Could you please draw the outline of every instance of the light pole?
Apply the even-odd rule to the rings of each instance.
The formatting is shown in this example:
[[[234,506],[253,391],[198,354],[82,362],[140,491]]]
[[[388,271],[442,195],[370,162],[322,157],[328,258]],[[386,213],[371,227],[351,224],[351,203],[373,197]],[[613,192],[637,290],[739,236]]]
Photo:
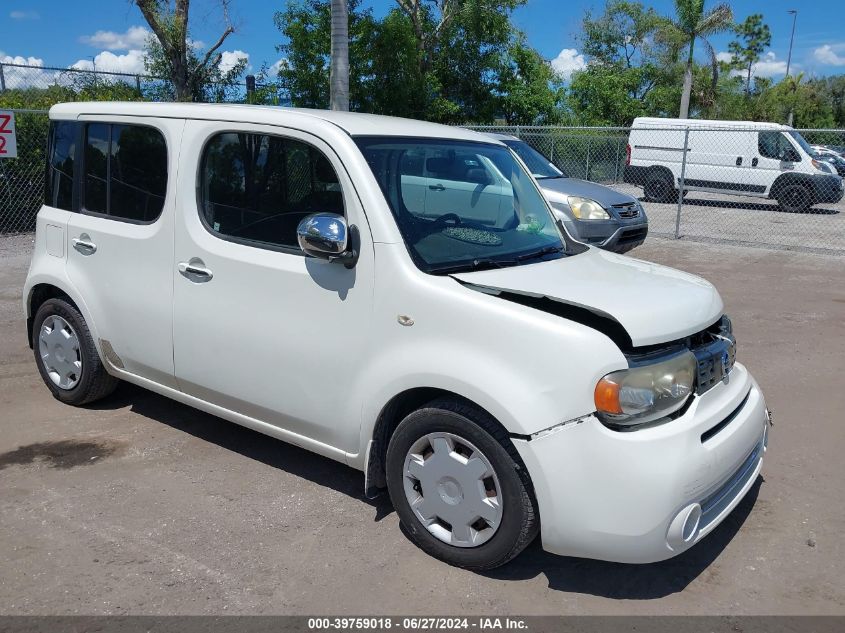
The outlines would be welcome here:
[[[797,18],[797,10],[788,10],[787,13],[793,15],[793,21],[790,39],[790,42],[788,55],[786,71],[786,76],[789,76],[791,61],[791,56],[792,52],[795,29],[796,22]]]

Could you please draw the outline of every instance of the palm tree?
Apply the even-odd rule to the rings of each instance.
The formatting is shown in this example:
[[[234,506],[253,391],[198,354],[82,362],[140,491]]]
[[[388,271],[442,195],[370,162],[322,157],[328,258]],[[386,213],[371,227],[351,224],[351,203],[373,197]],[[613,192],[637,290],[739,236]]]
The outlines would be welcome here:
[[[349,111],[349,67],[348,50],[349,46],[347,0],[331,0],[331,50],[330,73],[330,108],[334,110]]]
[[[668,18],[663,29],[664,35],[678,51],[688,47],[688,51],[679,118],[687,118],[692,87],[692,77],[694,49],[697,40],[701,42],[711,62],[714,87],[718,77],[718,64],[715,52],[707,37],[730,29],[733,25],[733,17],[732,10],[728,4],[719,4],[705,13],[703,0],[674,0],[676,11],[675,19]]]

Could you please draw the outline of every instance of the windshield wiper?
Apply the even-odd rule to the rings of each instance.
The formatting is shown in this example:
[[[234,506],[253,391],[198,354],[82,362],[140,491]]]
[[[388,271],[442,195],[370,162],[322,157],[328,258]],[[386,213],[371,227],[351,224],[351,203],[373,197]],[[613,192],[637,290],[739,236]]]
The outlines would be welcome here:
[[[536,251],[518,256],[517,256],[516,260],[520,262],[532,259],[543,257],[543,256],[555,253],[564,253],[565,249],[561,246],[546,246]]]
[[[433,267],[427,271],[432,274],[446,274],[458,272],[475,271],[493,268],[503,268],[517,264],[518,260],[485,258],[480,258],[459,264],[446,265]]]

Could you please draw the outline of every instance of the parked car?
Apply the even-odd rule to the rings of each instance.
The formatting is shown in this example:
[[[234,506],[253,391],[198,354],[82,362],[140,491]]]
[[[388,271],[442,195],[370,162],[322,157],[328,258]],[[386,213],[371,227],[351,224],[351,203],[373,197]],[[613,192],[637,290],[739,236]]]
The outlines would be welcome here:
[[[38,214],[33,256],[22,294],[28,337],[43,382],[58,401],[78,406],[104,398],[123,380],[362,470],[366,495],[386,488],[409,537],[423,550],[454,565],[485,570],[509,561],[540,533],[544,549],[560,554],[639,563],[665,559],[687,550],[722,522],[757,480],[767,442],[768,415],[762,392],[747,369],[735,360],[735,340],[718,291],[699,277],[585,246],[561,230],[534,179],[504,144],[481,134],[447,126],[371,115],[239,105],[79,102],[51,107],[45,203]],[[495,170],[507,180],[495,193],[478,190]],[[442,176],[431,185],[407,178],[424,170]],[[449,198],[442,208],[426,202],[429,192]]]
[[[841,145],[812,145],[813,150],[817,153],[823,153],[821,154],[832,152],[845,159],[845,146]]]
[[[512,149],[521,159],[539,182],[544,195],[549,202],[556,217],[562,221],[569,232],[575,239],[604,249],[620,253],[628,252],[645,241],[648,231],[648,220],[644,209],[636,198],[599,184],[567,176],[561,169],[526,142],[514,136],[495,133],[487,134],[499,140]]]
[[[817,150],[814,156],[817,160],[831,165],[836,172],[841,177],[845,177],[845,159],[839,154],[826,148]]]
[[[818,203],[836,203],[843,197],[843,182],[828,164],[815,159],[813,150],[801,134],[790,127],[778,124],[741,121],[715,121],[651,118],[640,117],[634,120],[629,138],[624,181],[643,187],[647,200],[658,202],[675,202],[679,194],[681,172],[684,164],[685,128],[689,129],[685,164],[684,191],[706,191],[725,194],[775,199],[784,211],[801,212]]]

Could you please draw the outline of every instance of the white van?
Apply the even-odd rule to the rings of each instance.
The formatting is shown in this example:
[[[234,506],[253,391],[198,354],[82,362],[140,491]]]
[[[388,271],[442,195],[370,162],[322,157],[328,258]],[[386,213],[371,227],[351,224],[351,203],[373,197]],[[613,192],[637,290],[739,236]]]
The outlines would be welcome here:
[[[677,202],[684,160],[685,136],[687,150],[683,186],[684,191],[705,191],[717,193],[775,199],[783,210],[791,212],[804,211],[816,203],[837,203],[843,197],[843,181],[828,164],[815,159],[814,151],[800,133],[790,127],[771,123],[740,121],[714,121],[641,117],[634,120],[628,142],[624,182],[641,186],[648,202]]]
[[[23,292],[23,307],[36,365],[47,387],[57,400],[76,407],[105,397],[123,380],[362,470],[362,493],[386,488],[408,535],[426,552],[463,568],[486,569],[508,562],[539,533],[545,550],[561,554],[628,562],[660,561],[685,551],[712,531],[752,488],[761,469],[768,431],[764,396],[748,370],[735,360],[735,340],[718,291],[702,278],[577,243],[563,229],[524,163],[498,139],[458,128],[372,115],[255,106],[106,102],[62,104],[50,109],[46,201],[38,214],[34,250]]]

